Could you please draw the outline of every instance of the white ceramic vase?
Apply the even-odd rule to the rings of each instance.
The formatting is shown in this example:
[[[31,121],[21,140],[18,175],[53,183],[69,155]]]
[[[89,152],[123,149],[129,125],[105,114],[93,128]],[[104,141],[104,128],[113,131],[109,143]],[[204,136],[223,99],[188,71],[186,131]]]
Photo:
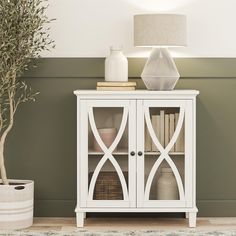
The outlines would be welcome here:
[[[34,182],[29,180],[10,180],[10,185],[2,185],[0,180],[0,229],[21,229],[29,227],[33,224],[33,212],[34,190]]]
[[[171,168],[162,168],[161,171],[161,175],[159,179],[157,181],[157,199],[160,200],[177,200],[179,199],[178,188],[176,180]]]
[[[110,54],[105,60],[105,81],[112,82],[124,82],[128,81],[128,61],[127,59],[122,52],[121,47],[111,47],[110,50]]]

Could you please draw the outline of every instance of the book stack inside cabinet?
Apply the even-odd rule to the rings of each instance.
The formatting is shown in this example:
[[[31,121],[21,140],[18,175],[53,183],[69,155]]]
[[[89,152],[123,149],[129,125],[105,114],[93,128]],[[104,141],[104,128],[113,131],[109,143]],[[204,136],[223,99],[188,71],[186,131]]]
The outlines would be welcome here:
[[[160,143],[164,148],[168,145],[174,134],[179,118],[179,112],[174,112],[167,111],[163,109],[158,112],[158,114],[151,114],[151,120],[153,129],[157,138]],[[174,145],[169,152],[173,153],[177,153],[184,152],[184,124],[181,129],[180,133]],[[148,152],[158,152],[157,148],[153,141],[152,140],[146,125],[145,130],[145,151]]]

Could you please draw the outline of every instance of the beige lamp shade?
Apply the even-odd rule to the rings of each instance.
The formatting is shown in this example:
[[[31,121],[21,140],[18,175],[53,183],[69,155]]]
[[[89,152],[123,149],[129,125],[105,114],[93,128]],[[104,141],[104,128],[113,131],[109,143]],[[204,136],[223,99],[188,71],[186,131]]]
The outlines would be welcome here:
[[[147,47],[164,46],[186,46],[186,15],[168,14],[145,14],[143,15],[134,15],[134,45],[137,46]]]

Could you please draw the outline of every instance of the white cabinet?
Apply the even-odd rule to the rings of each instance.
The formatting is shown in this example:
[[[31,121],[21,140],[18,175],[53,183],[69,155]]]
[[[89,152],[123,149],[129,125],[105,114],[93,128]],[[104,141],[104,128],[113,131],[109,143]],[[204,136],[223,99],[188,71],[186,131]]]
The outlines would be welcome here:
[[[154,91],[139,90],[135,91],[107,91],[79,90],[74,92],[77,96],[77,201],[76,214],[78,227],[83,227],[86,212],[185,212],[189,220],[189,227],[196,227],[196,152],[196,97],[199,92],[194,90]],[[177,195],[173,198],[170,196],[161,200],[157,191],[166,191],[157,187],[163,168],[170,170],[175,178]],[[110,140],[109,132],[110,128],[117,130],[114,139]],[[107,129],[108,134],[101,135],[101,129]],[[171,188],[167,184],[165,188]],[[105,145],[110,142],[109,146]]]

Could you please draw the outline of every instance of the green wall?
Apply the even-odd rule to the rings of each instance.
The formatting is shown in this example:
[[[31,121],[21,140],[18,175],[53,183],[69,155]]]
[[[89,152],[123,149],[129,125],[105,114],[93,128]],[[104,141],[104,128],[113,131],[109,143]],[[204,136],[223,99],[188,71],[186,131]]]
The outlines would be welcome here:
[[[76,196],[76,99],[72,91],[78,89],[94,89],[97,81],[101,81],[104,74],[104,59],[100,58],[87,59],[79,58],[59,58],[40,59],[38,68],[27,73],[22,78],[40,93],[36,102],[23,104],[16,115],[15,126],[8,139],[6,153],[6,164],[10,178],[31,179],[35,180],[35,216],[73,216]],[[236,118],[236,59],[175,59],[182,77],[177,85],[177,89],[196,89],[201,91],[197,101],[197,202],[200,216],[236,216],[236,190],[235,186],[236,174],[235,168],[236,164],[236,144],[235,140],[236,128],[235,122]],[[130,79],[138,82],[139,87],[144,87],[139,77],[145,61],[144,59],[129,59]]]

